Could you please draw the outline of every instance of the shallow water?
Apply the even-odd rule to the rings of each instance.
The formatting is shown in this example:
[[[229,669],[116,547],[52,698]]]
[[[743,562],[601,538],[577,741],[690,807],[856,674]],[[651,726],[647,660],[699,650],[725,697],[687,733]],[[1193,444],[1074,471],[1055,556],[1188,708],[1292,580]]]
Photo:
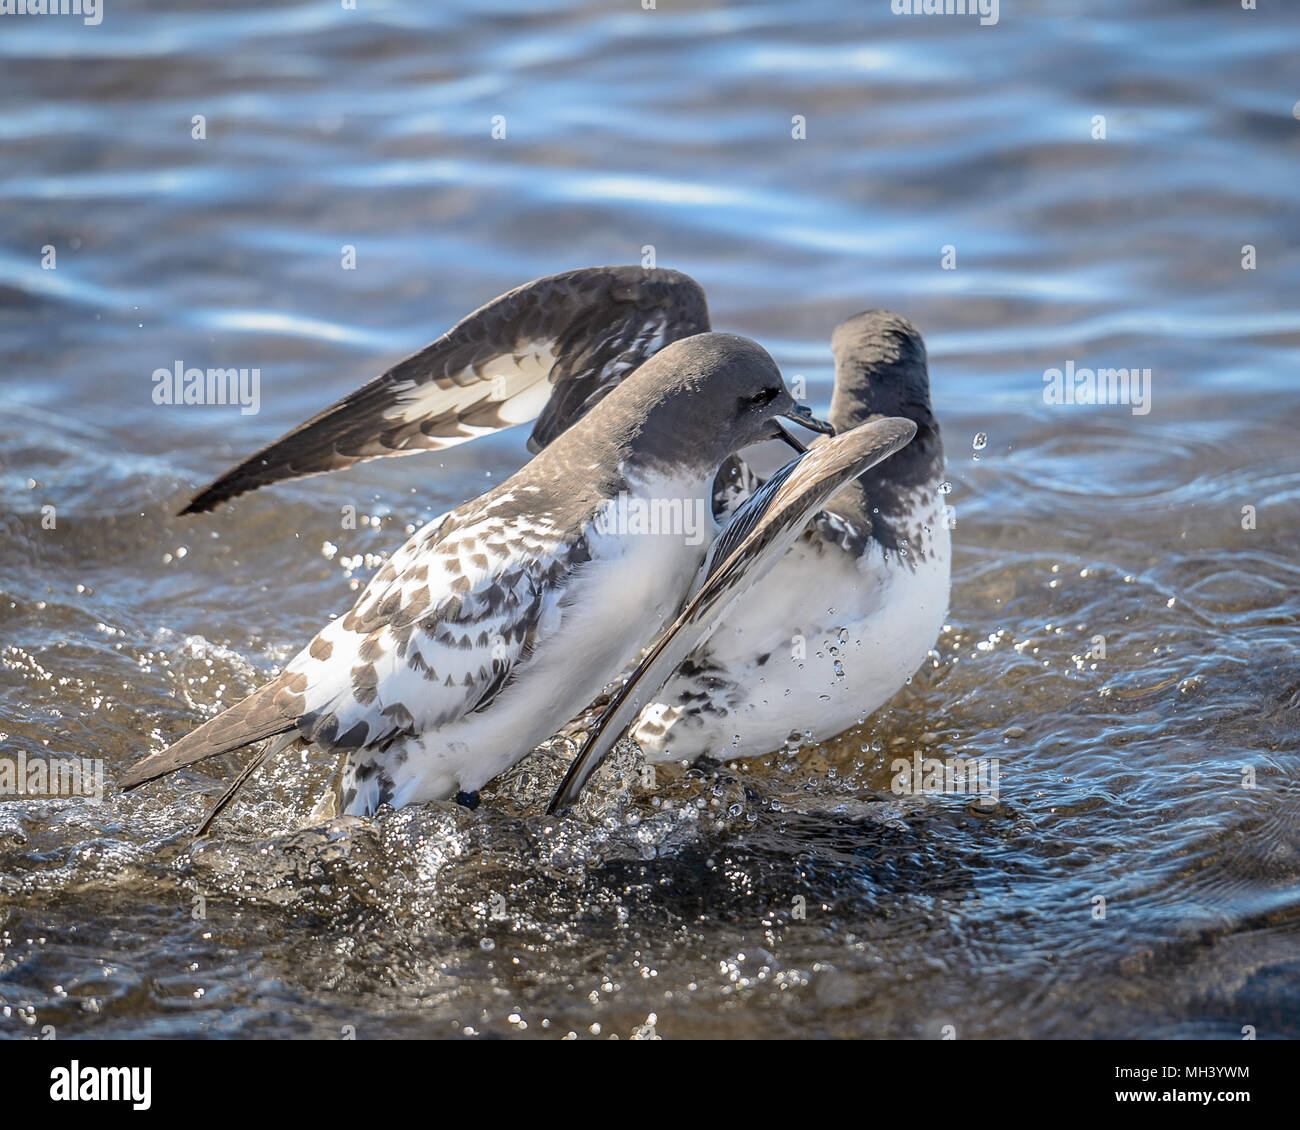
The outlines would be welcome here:
[[[0,1035],[242,1035],[815,1036],[1228,1036],[1300,1035],[1300,786],[1297,751],[1300,536],[1296,158],[1300,155],[1298,13],[1211,3],[1005,3],[999,23],[890,15],[889,4],[576,4],[544,13],[531,4],[200,7],[167,15],[111,0],[102,25],[7,20],[0,36],[0,490],[0,740],[5,754],[98,756],[115,773],[253,687],[339,609],[406,529],[508,475],[525,457],[520,434],[257,493],[212,516],[173,518],[188,492],[513,284],[576,265],[639,261],[644,245],[706,285],[716,326],[753,334],[826,405],[831,326],[867,305],[902,310],[926,333],[957,514],[952,615],[931,662],[887,709],[835,743],[641,786],[626,748],[569,819],[541,815],[568,756],[542,751],[488,789],[475,813],[447,804],[304,828],[329,767],[308,755],[266,772],[200,846],[186,836],[234,758],[105,802],[0,798]],[[890,760],[915,753],[999,758],[1000,800],[990,813],[962,797],[894,797]],[[155,407],[150,373],[175,364],[261,367],[261,410]],[[1152,410],[1045,405],[1042,371],[1065,364],[1150,367]],[[190,139],[192,115],[207,115],[208,139]],[[790,138],[792,114],[807,116],[807,140]],[[340,530],[344,505],[370,520]]]

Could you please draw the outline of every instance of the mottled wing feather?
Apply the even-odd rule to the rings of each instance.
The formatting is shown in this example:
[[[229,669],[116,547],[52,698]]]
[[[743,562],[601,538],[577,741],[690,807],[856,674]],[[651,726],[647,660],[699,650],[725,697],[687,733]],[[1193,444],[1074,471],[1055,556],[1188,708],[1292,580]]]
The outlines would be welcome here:
[[[269,736],[293,731],[324,750],[339,751],[383,747],[398,736],[435,728],[483,706],[509,683],[513,669],[556,618],[568,573],[587,559],[585,538],[572,539],[526,516],[504,517],[489,505],[473,516],[441,517],[417,532],[374,577],[349,613],[331,622],[288,665],[280,677],[166,749],[142,759],[119,783],[124,789]]]
[[[676,620],[640,662],[630,678],[616,694],[589,735],[547,809],[553,813],[575,801],[585,783],[652,696],[656,694],[684,659],[709,635],[744,589],[763,575],[791,545],[813,515],[839,487],[905,446],[917,431],[914,422],[901,418],[880,418],[822,442],[781,469],[740,507],[711,550],[700,586]]]
[[[584,414],[619,381],[667,343],[709,330],[704,292],[691,278],[672,270],[626,267],[587,268],[536,280],[487,303],[421,351],[408,358],[258,452],[200,491],[181,513],[203,512],[247,491],[280,481],[348,468],[363,460],[451,447],[497,430],[538,419],[529,447],[539,450]]]
[[[584,543],[565,544],[558,533],[532,525],[524,529],[488,521],[459,524],[437,547],[404,569],[382,569],[351,613],[330,624],[288,667],[307,675],[309,687],[300,728],[309,741],[326,749],[349,750],[382,746],[398,736],[440,727],[484,706],[507,685],[515,667],[532,649],[536,635],[554,618],[566,573],[583,558]]]
[[[799,465],[800,460],[796,459],[782,466],[744,498],[712,544],[701,576],[700,587],[707,581],[715,566],[727,560],[744,542],[764,518],[777,493]]]

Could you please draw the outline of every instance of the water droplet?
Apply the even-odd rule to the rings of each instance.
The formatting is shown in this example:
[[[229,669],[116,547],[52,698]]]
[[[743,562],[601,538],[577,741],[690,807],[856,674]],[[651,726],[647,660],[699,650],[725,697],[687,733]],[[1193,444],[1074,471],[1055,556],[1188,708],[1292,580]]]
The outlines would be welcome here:
[[[986,448],[988,441],[987,435],[982,432],[978,432],[975,436],[972,442],[973,449],[980,452]]]

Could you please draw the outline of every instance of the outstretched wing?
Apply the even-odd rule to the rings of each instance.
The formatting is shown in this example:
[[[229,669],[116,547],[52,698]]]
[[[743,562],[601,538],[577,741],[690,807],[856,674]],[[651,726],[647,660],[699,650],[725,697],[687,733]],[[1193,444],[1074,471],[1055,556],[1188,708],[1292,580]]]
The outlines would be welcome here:
[[[678,618],[643,658],[622,688],[615,694],[568,771],[547,810],[553,813],[575,801],[587,780],[647,702],[655,695],[690,652],[710,634],[742,591],[768,571],[793,542],[813,515],[839,487],[907,445],[917,431],[914,422],[903,418],[879,418],[817,444],[775,474],[740,506],[711,549],[701,584]]]
[[[533,281],[487,303],[433,342],[236,466],[197,494],[181,514],[204,512],[240,494],[279,481],[340,470],[369,459],[451,447],[490,432],[537,419],[528,447],[535,453],[574,422],[630,372],[669,343],[710,329],[704,292],[689,276],[667,269],[621,266],[579,269]]]

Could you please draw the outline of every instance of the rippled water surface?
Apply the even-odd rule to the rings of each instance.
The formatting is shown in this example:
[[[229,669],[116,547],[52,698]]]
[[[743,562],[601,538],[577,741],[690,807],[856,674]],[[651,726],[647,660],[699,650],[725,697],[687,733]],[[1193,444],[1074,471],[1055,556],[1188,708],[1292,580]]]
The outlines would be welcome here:
[[[205,842],[187,837],[233,757],[104,802],[0,798],[0,1035],[339,1035],[822,1036],[1181,1036],[1300,1035],[1299,617],[1300,221],[1300,13],[1281,4],[1005,1],[998,23],[892,15],[886,0],[857,4],[512,4],[267,4],[166,11],[107,0],[103,24],[0,16],[0,739],[5,754],[102,756],[109,776],[245,693],[297,650],[415,524],[499,481],[526,457],[519,434],[257,493],[212,516],[173,518],[187,491],[436,335],[475,305],[527,279],[579,265],[640,261],[645,246],[707,287],[716,326],[755,335],[826,404],[831,326],[868,305],[903,311],[926,333],[958,518],[951,616],[931,662],[887,708],[835,743],[641,786],[628,748],[569,819],[541,815],[570,751],[543,751],[489,788],[475,813],[445,803],[360,821],[310,822],[329,767],[307,753],[264,774]],[[1000,759],[1000,803],[989,813],[958,797],[894,797],[889,761],[915,752]],[[261,411],[154,406],[150,373],[176,363],[261,368]],[[1151,368],[1152,411],[1044,404],[1042,371],[1067,364]],[[340,530],[348,504],[368,521]]]

